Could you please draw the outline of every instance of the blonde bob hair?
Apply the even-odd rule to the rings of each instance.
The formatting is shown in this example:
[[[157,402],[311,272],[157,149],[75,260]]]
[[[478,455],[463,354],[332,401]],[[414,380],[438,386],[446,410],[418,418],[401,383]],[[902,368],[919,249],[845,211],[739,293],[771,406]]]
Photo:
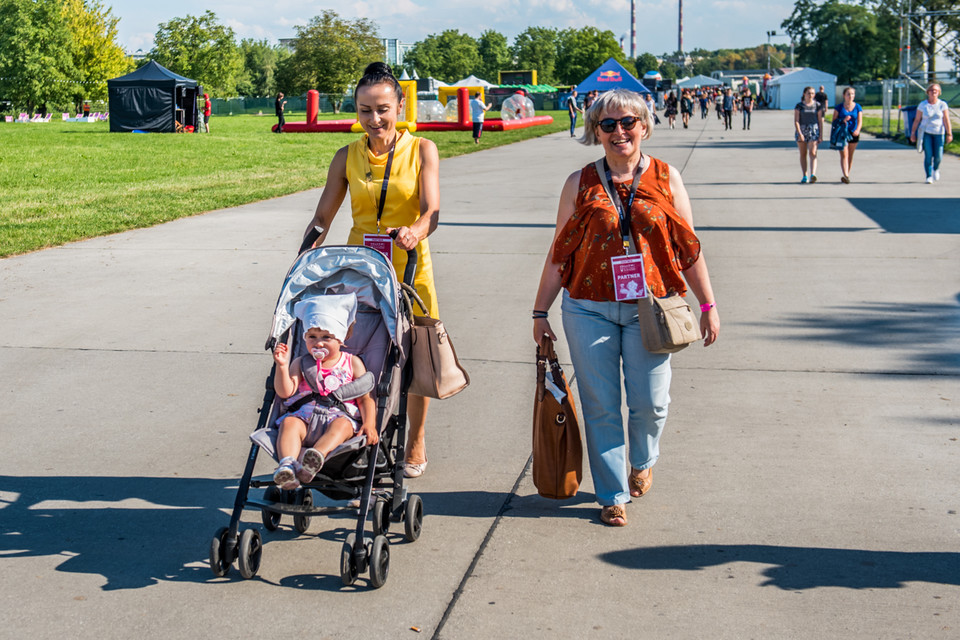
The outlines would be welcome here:
[[[587,111],[585,117],[584,135],[580,142],[588,146],[601,144],[596,132],[597,126],[608,112],[620,110],[635,114],[645,125],[644,140],[650,137],[654,124],[653,118],[642,95],[636,92],[625,89],[613,89],[600,95]]]

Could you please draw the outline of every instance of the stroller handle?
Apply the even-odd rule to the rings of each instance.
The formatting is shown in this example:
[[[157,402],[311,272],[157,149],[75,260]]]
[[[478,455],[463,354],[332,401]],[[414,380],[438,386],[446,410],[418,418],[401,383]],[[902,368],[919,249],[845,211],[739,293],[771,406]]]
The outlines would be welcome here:
[[[415,273],[418,262],[418,253],[416,248],[407,251],[407,261],[403,276],[403,282],[411,287],[414,286]],[[298,251],[298,255],[311,248],[321,234],[319,227],[313,226],[306,234]],[[398,233],[398,229],[394,229],[389,235],[395,240]]]

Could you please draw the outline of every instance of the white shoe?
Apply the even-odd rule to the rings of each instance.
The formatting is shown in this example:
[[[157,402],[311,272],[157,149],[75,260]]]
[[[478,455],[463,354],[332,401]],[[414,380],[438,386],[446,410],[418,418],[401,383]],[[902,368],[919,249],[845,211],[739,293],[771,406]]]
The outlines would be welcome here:
[[[427,466],[427,462],[414,464],[412,463],[404,463],[404,476],[408,478],[416,478],[422,476]]]
[[[931,176],[932,177],[927,177],[925,182],[928,184],[933,184],[934,180],[935,179]]]
[[[934,181],[939,181],[940,179],[940,172],[939,170],[935,170],[933,176]]]

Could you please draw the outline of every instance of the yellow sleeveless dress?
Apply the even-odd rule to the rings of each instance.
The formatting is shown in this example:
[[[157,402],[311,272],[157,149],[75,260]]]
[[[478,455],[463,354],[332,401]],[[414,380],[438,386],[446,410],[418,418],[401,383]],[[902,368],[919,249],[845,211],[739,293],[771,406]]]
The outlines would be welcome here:
[[[420,169],[419,138],[404,131],[398,134],[384,208],[378,232],[377,225],[377,213],[388,154],[376,156],[369,148],[366,134],[348,146],[346,170],[351,202],[353,224],[348,239],[348,244],[363,245],[363,234],[383,232],[388,227],[409,226],[420,217],[420,200],[419,185]],[[427,308],[428,316],[439,318],[438,306],[428,239],[423,239],[418,246],[418,262],[415,277],[415,288]],[[407,260],[406,252],[394,245],[393,264],[398,277],[402,279]],[[420,307],[414,302],[414,313],[421,315]]]

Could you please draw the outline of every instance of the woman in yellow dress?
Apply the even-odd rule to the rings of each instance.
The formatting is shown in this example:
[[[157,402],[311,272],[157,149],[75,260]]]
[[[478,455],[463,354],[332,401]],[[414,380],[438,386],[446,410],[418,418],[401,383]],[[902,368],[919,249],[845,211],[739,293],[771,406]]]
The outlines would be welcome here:
[[[317,245],[322,244],[340,206],[349,189],[353,221],[348,244],[364,244],[364,234],[384,235],[396,231],[392,261],[396,272],[402,276],[407,260],[406,251],[417,248],[419,254],[415,278],[415,286],[431,317],[439,318],[430,252],[427,238],[437,227],[439,215],[439,158],[436,146],[432,141],[397,130],[396,125],[404,109],[402,89],[386,64],[377,61],[367,67],[355,90],[358,119],[365,133],[363,137],[337,151],[328,170],[327,182],[307,231],[315,227],[321,230]],[[423,430],[430,399],[410,394],[408,398],[409,433],[405,450],[405,475],[412,478],[422,475],[427,463]],[[390,167],[382,212],[379,216],[381,193],[388,163]],[[365,356],[364,360],[368,369],[377,371],[380,367]]]

